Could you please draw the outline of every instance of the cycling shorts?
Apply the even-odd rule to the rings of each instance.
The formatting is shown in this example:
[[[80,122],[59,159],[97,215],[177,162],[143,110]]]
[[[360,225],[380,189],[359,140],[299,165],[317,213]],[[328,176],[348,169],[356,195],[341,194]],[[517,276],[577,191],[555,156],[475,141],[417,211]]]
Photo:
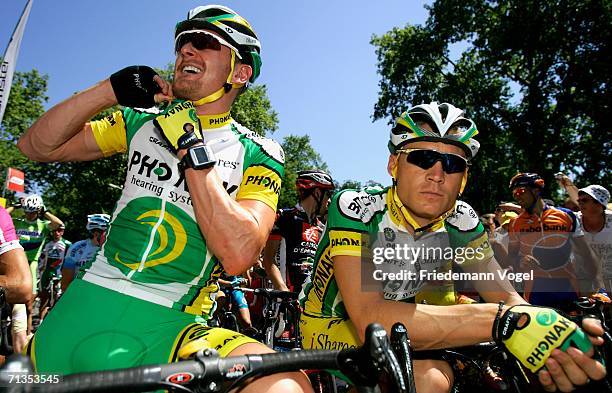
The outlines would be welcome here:
[[[54,309],[46,318],[26,348],[26,352],[31,358],[37,372],[65,374],[130,367],[152,364],[169,363],[179,360],[179,350],[199,339],[205,339],[204,344],[217,350],[224,357],[241,345],[258,341],[226,329],[208,327],[196,316],[129,296],[78,279],[73,281]]]
[[[225,291],[229,293],[227,293],[231,298],[234,305],[240,309],[248,309],[249,307],[248,302],[247,302],[243,291],[239,289],[230,289]]]
[[[333,317],[320,317],[310,316],[302,313],[300,319],[300,329],[303,349],[314,349],[341,350],[360,346],[360,340],[354,325],[349,319],[345,319]],[[337,370],[326,370],[330,373],[350,383],[351,382],[349,378]]]

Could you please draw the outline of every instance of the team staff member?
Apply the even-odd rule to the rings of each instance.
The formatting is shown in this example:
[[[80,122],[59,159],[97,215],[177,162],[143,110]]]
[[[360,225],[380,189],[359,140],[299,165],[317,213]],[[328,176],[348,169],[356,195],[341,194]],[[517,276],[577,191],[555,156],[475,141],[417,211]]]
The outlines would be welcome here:
[[[176,60],[172,85],[164,81],[150,68],[143,66],[129,67],[54,107],[41,117],[19,141],[19,147],[29,158],[41,161],[95,160],[119,152],[128,152],[126,183],[112,217],[106,241],[94,260],[86,265],[42,325],[28,347],[39,371],[69,373],[174,361],[187,354],[189,341],[202,338],[224,356],[269,351],[264,345],[238,333],[218,328],[209,328],[204,324],[214,307],[214,295],[219,289],[217,281],[223,269],[230,275],[244,273],[257,259],[273,225],[283,169],[283,152],[278,144],[255,134],[233,120],[230,114],[232,104],[240,92],[258,76],[261,64],[259,40],[250,24],[233,10],[223,6],[199,6],[188,13],[188,18],[176,24],[175,37]],[[257,379],[246,387],[245,391],[279,392],[312,390],[302,373],[284,373]],[[87,122],[97,113],[118,104],[126,107],[101,121]],[[151,106],[163,100],[170,101],[160,111],[136,109]]]
[[[571,391],[574,386],[605,375],[605,367],[587,356],[593,356],[592,348],[586,354],[572,349],[565,353],[551,348],[536,361],[528,358],[530,348],[534,349],[548,329],[539,327],[539,320],[562,320],[554,310],[525,306],[507,307],[524,302],[507,281],[497,280],[474,282],[475,287],[487,302],[503,301],[507,304],[462,304],[445,307],[432,304],[449,304],[453,297],[452,288],[447,288],[448,295],[427,293],[427,282],[413,278],[374,282],[362,279],[372,276],[374,268],[390,269],[404,261],[403,271],[420,275],[421,271],[449,270],[453,261],[449,257],[422,256],[409,260],[373,260],[379,243],[368,244],[374,238],[389,250],[398,245],[420,250],[423,242],[453,250],[454,259],[467,273],[490,272],[495,273],[501,269],[494,259],[483,227],[473,209],[457,199],[467,181],[468,163],[478,151],[479,143],[473,138],[477,133],[476,124],[463,116],[463,111],[449,104],[433,103],[414,106],[398,118],[389,142],[390,155],[387,168],[394,185],[383,190],[376,188],[360,192],[346,190],[332,197],[326,229],[318,248],[313,277],[305,289],[304,310],[301,321],[303,345],[310,348],[349,347],[358,345],[363,339],[365,327],[372,322],[380,322],[388,331],[397,320],[405,324],[416,349],[439,348],[474,344],[494,339],[503,344],[525,365],[535,372],[539,370],[539,380],[547,391]],[[414,362],[417,392],[450,392],[454,379],[448,363],[432,360],[419,360]],[[603,330],[591,320],[584,324],[594,335],[602,336]],[[530,320],[520,330],[516,328],[522,314],[530,315]],[[573,333],[580,334],[581,330],[568,321]],[[369,259],[363,242],[373,254]],[[459,250],[473,249],[469,256]],[[426,299],[428,304],[419,304]]]

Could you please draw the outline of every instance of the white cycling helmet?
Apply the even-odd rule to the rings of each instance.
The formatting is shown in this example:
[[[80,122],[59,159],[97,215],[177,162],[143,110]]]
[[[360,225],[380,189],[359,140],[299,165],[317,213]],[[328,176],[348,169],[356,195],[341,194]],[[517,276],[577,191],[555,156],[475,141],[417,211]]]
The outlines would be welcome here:
[[[32,194],[27,197],[23,200],[22,205],[24,212],[28,213],[37,212],[44,206],[42,198],[38,195],[36,194]]]
[[[464,111],[448,103],[439,104],[435,102],[431,103],[416,105],[400,115],[396,120],[396,124],[391,132],[388,145],[390,152],[394,154],[410,142],[423,141],[442,142],[452,144],[460,147],[466,152],[468,159],[474,158],[478,151],[481,144],[473,138],[479,133],[475,124],[471,119],[463,117]],[[431,125],[432,131],[418,127],[421,122]]]
[[[90,231],[97,229],[99,230],[106,231],[109,225],[110,221],[110,216],[107,214],[92,214],[87,216],[88,221],[86,227],[87,230]]]

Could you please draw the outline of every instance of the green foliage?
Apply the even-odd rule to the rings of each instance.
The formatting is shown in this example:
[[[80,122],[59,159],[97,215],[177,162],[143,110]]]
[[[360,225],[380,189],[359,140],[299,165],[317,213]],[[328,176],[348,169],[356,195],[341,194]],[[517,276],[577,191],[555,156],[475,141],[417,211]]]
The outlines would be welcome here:
[[[28,174],[37,171],[44,171],[46,165],[29,161],[16,147],[17,140],[44,111],[43,105],[48,99],[46,93],[48,76],[39,74],[36,70],[27,72],[15,72],[9,99],[0,128],[0,178],[4,181],[7,167],[13,167],[26,172],[26,188],[31,189],[33,185]]]
[[[610,58],[612,3],[603,0],[503,1],[469,0],[438,0],[428,7],[430,14],[425,25],[396,28],[381,36],[371,38],[378,57],[378,71],[381,76],[379,98],[375,106],[374,119],[393,118],[411,105],[432,101],[449,102],[465,110],[478,126],[481,149],[472,166],[465,198],[479,211],[490,211],[497,201],[508,199],[507,180],[518,171],[533,171],[542,174],[550,188],[556,187],[552,175],[561,169],[576,175],[578,184],[599,183],[609,187],[612,177],[606,166],[611,160],[610,84],[612,62]],[[467,47],[456,61],[451,60],[451,49]]]
[[[338,191],[344,190],[347,189],[353,189],[360,190],[363,188],[360,182],[355,180],[349,180],[351,179],[347,180],[343,181],[345,182],[340,183],[338,187],[337,186]]]
[[[265,137],[269,133],[273,133],[278,127],[278,114],[274,111],[267,95],[267,90],[265,85],[256,85],[250,87],[236,99],[231,111],[232,116],[235,120],[251,130]]]
[[[312,169],[319,169],[328,171],[327,165],[310,144],[310,137],[307,135],[302,136],[290,135],[284,138],[282,145],[285,155],[285,173],[282,182],[282,187],[278,205],[279,208],[292,207],[298,202],[298,197],[295,186],[298,171]]]

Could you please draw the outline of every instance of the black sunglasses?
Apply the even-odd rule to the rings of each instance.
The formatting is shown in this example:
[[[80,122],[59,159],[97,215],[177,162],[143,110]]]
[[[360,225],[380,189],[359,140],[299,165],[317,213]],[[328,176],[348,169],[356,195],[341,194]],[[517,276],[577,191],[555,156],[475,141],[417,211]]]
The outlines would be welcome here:
[[[198,50],[210,49],[217,51],[221,49],[221,43],[212,35],[201,32],[194,32],[180,35],[176,42],[175,48],[175,52],[179,52],[182,47],[189,42]]]
[[[467,159],[459,155],[450,153],[441,153],[435,150],[425,149],[406,149],[402,150],[398,150],[398,153],[405,153],[407,162],[415,165],[423,169],[428,169],[434,166],[437,161],[441,161],[444,172],[450,174],[464,172],[468,165],[469,165]]]

